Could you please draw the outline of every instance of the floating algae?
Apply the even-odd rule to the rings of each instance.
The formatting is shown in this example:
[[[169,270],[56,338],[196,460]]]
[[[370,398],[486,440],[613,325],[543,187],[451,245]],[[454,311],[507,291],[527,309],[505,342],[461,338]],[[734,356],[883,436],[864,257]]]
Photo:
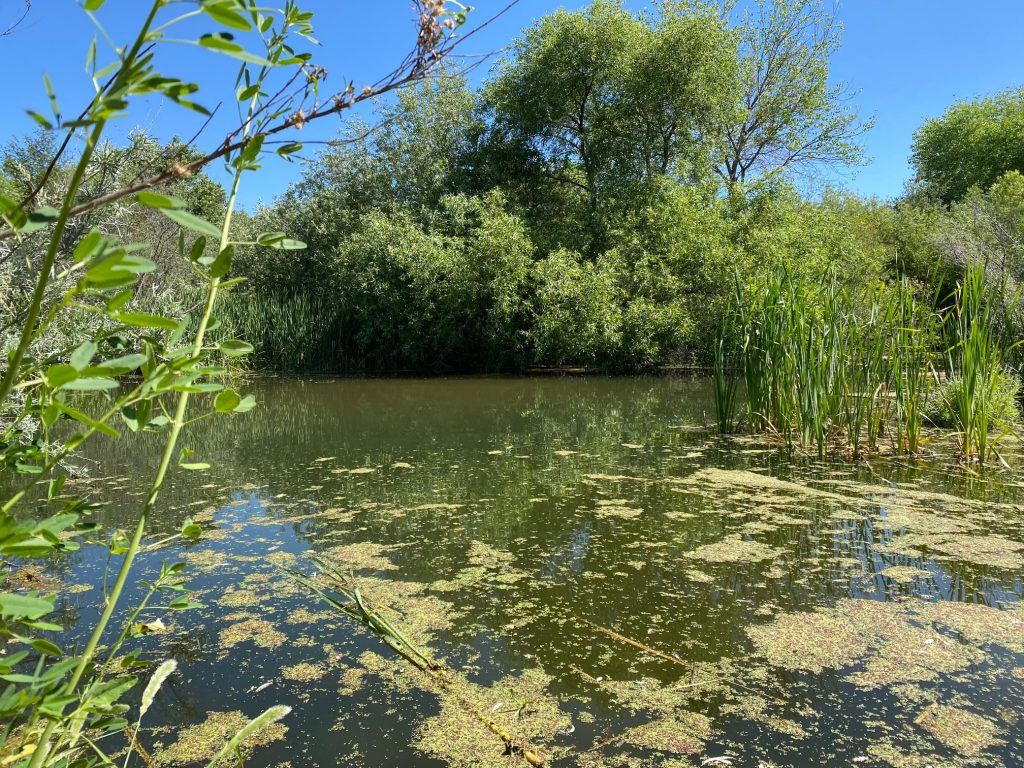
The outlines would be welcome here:
[[[535,746],[550,745],[558,733],[573,725],[569,716],[561,711],[557,700],[546,692],[552,679],[541,670],[527,669],[520,675],[506,678],[487,688],[459,679],[455,693],[439,691],[441,710],[439,714],[426,720],[420,725],[414,745],[421,751],[457,767],[488,768],[513,764],[524,764],[522,757],[509,756],[494,733],[480,721],[467,715],[466,704],[486,713],[511,735],[516,742]]]
[[[684,712],[661,718],[648,723],[631,728],[622,735],[622,741],[638,748],[680,755],[699,754],[704,748],[706,742],[713,734],[711,720],[702,714]]]
[[[302,682],[313,682],[321,679],[328,673],[328,667],[323,664],[314,664],[306,662],[300,662],[300,663],[282,668],[281,673],[283,678],[290,680]]]
[[[597,503],[597,509],[594,517],[601,518],[635,519],[641,516],[643,510],[638,508],[629,507],[630,501],[623,499],[612,499],[610,500],[599,500]]]
[[[858,500],[847,496],[819,489],[806,485],[783,480],[767,475],[744,470],[727,470],[715,468],[704,468],[684,478],[672,478],[673,485],[694,486],[703,491],[715,488],[781,492],[807,498],[825,499],[849,504]]]
[[[986,749],[1004,743],[998,738],[999,728],[995,723],[981,716],[960,708],[935,703],[918,717],[916,722],[934,738],[943,745],[967,757],[977,757]]]
[[[324,557],[339,567],[345,569],[385,571],[398,569],[396,565],[386,556],[397,548],[373,542],[360,542],[332,547],[324,552]]]
[[[845,676],[848,681],[859,687],[868,689],[900,683],[930,680],[967,669],[986,660],[981,646],[993,643],[1017,651],[1024,638],[1024,627],[1012,613],[975,605],[915,601],[900,603],[844,599],[831,608],[800,614],[787,614],[766,625],[747,628],[747,632],[758,650],[775,667],[819,673],[826,669],[841,670],[860,667]],[[959,633],[959,640],[950,636],[950,632]]]
[[[899,584],[909,584],[920,578],[930,578],[932,575],[930,571],[909,566],[889,566],[880,571],[880,575],[890,580]]]
[[[169,745],[158,750],[155,759],[156,765],[171,766],[188,766],[200,763],[204,764],[231,738],[250,722],[250,718],[239,711],[226,712],[210,712],[204,722],[186,727],[178,733],[177,740]],[[284,738],[288,728],[280,722],[266,725],[248,737],[240,746],[242,754],[247,758],[258,748]],[[229,754],[215,765],[220,768],[238,764],[237,755]]]
[[[253,617],[242,619],[220,631],[219,636],[219,641],[221,648],[226,650],[245,642],[252,642],[259,647],[269,650],[274,650],[284,645],[287,639],[286,635],[281,632],[269,621]]]
[[[759,542],[741,538],[737,536],[731,536],[719,541],[705,545],[683,554],[688,558],[713,563],[725,564],[730,563],[750,563],[774,559],[782,554],[781,550],[775,549]]]

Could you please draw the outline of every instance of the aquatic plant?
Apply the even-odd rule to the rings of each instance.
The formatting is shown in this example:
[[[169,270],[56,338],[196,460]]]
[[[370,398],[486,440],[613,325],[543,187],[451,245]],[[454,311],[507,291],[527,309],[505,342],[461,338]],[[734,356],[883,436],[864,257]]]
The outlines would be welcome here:
[[[730,412],[735,380],[742,375],[748,429],[777,435],[789,450],[814,451],[820,458],[840,450],[858,460],[867,451],[877,451],[880,436],[888,434],[895,453],[920,454],[926,413],[938,410],[932,392],[937,377],[936,364],[944,360],[948,384],[940,388],[938,409],[954,420],[963,459],[982,462],[1013,429],[1013,419],[993,417],[997,402],[1003,415],[1013,416],[1016,406],[1007,407],[1006,361],[1013,347],[1007,317],[1012,316],[1017,300],[986,280],[984,266],[971,264],[956,289],[954,306],[943,314],[919,299],[917,286],[904,276],[890,286],[878,285],[857,296],[831,276],[825,282],[805,280],[788,268],[777,269],[755,285],[738,285],[734,304],[716,342],[715,398],[720,432],[733,430]]]
[[[995,412],[1001,378],[1009,351],[1021,342],[1010,342],[1007,324],[999,322],[1001,317],[1012,314],[1019,297],[1019,292],[1007,297],[1005,285],[993,285],[987,278],[984,263],[972,263],[967,266],[962,279],[957,286],[954,306],[945,319],[946,341],[946,375],[955,385],[941,388],[943,407],[952,417],[955,423],[961,454],[965,460],[984,463],[990,454],[1001,459],[997,447],[1002,439],[1013,432],[1013,425],[999,418]]]
[[[721,330],[714,347],[714,398],[718,428],[721,434],[729,434],[735,430],[735,422],[739,379],[735,370],[737,364],[733,330],[736,320],[735,314],[730,307],[723,318]]]

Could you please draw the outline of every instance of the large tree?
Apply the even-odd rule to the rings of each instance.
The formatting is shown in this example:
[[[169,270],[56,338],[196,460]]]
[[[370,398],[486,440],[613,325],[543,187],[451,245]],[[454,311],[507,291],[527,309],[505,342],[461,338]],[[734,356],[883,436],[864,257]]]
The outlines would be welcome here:
[[[872,123],[862,121],[850,103],[852,94],[845,83],[830,83],[830,59],[841,43],[841,29],[832,10],[825,7],[824,0],[758,0],[757,10],[744,19],[741,70],[744,87],[736,121],[726,130],[725,150],[716,172],[730,184],[742,184],[774,176],[827,166],[842,166],[857,163],[863,157],[859,139]]]
[[[916,132],[912,152],[912,161],[916,171],[916,181],[923,191],[948,204],[962,199],[973,186],[985,191],[1009,171],[1024,172],[1024,88],[1017,88],[975,101],[955,103],[942,117],[929,120]]]
[[[485,93],[499,144],[515,157],[524,171],[572,192],[583,204],[592,247],[601,245],[604,215],[612,201],[636,197],[637,189],[665,175],[687,181],[708,168],[715,138],[729,117],[736,97],[736,39],[717,8],[705,3],[667,0],[659,5],[655,14],[634,15],[613,0],[596,0],[587,9],[572,12],[560,10],[543,18],[522,35]]]

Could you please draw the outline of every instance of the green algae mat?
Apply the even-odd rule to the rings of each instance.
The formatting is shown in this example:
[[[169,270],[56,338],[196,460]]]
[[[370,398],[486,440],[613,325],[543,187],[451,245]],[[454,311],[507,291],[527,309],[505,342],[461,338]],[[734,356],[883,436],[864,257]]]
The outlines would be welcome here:
[[[149,657],[180,662],[139,738],[159,766],[199,765],[240,723],[274,703],[290,704],[293,714],[245,746],[246,766],[525,766],[466,707],[482,712],[553,766],[890,766],[895,767],[1024,766],[1024,608],[1024,491],[1013,471],[967,476],[944,460],[818,464],[749,437],[721,438],[704,426],[712,395],[705,383],[668,379],[547,378],[543,379],[452,378],[419,380],[269,380],[252,383],[261,407],[242,417],[190,432],[189,449],[212,470],[179,474],[163,498],[157,527],[171,535],[190,516],[205,528],[198,542],[171,540],[145,553],[137,577],[165,561],[185,561],[198,611],[161,614],[138,644]],[[286,568],[316,576],[313,555],[349,577],[367,600],[428,654],[449,666],[458,691],[440,690],[365,629],[320,601],[286,575]],[[158,447],[137,439],[83,457],[77,489],[106,504],[98,515],[108,528],[130,527]],[[106,566],[105,551],[87,546],[47,577],[70,584],[62,611],[70,628],[99,609]]]

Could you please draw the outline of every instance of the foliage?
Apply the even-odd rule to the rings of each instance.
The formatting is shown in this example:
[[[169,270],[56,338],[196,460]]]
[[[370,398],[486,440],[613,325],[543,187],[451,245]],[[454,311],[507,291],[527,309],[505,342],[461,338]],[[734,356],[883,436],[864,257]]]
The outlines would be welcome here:
[[[1020,376],[1011,370],[1005,369],[997,374],[991,390],[982,394],[990,399],[986,409],[991,415],[992,423],[989,430],[1011,428],[1016,429],[1021,417],[1019,404],[1022,387]],[[960,403],[968,402],[965,398],[965,385],[963,379],[955,377],[941,382],[936,388],[929,405],[927,417],[935,425],[948,428],[955,427],[964,422],[966,414],[953,411]]]
[[[1020,140],[1024,132],[1024,89],[1017,88],[974,101],[960,101],[949,108],[943,116],[928,120],[915,134],[912,157],[917,183],[924,192],[946,203],[962,200],[973,187],[986,192],[1001,176],[1010,171],[1024,172],[1024,143]]]
[[[850,104],[851,94],[846,83],[830,83],[830,58],[841,45],[841,30],[832,11],[827,10],[822,0],[758,0],[756,14],[746,17],[742,27],[741,94],[736,121],[726,128],[724,151],[715,171],[730,184],[756,184],[779,174],[855,164],[863,159],[859,139],[872,125],[861,120]]]
[[[257,363],[306,370],[366,369],[513,368],[523,364],[525,336],[524,302],[530,277],[532,247],[519,221],[506,212],[500,193],[481,198],[454,196],[442,198],[436,211],[424,211],[422,222],[406,209],[372,210],[358,219],[348,237],[335,245],[318,283],[319,292],[290,290],[286,279],[282,289],[246,291],[230,302],[226,320],[250,333],[260,351]]]
[[[526,179],[542,178],[568,196],[562,211],[575,214],[579,221],[568,229],[582,232],[583,242],[561,241],[561,246],[581,246],[590,256],[607,246],[604,217],[625,199],[640,194],[645,187],[662,176],[684,181],[707,175],[722,127],[730,114],[737,87],[736,45],[734,35],[714,7],[699,3],[661,2],[655,15],[634,16],[612,0],[597,0],[581,12],[555,11],[527,29],[484,92],[484,100],[492,116],[495,152],[512,154]],[[511,162],[501,164],[509,173],[517,173]]]

